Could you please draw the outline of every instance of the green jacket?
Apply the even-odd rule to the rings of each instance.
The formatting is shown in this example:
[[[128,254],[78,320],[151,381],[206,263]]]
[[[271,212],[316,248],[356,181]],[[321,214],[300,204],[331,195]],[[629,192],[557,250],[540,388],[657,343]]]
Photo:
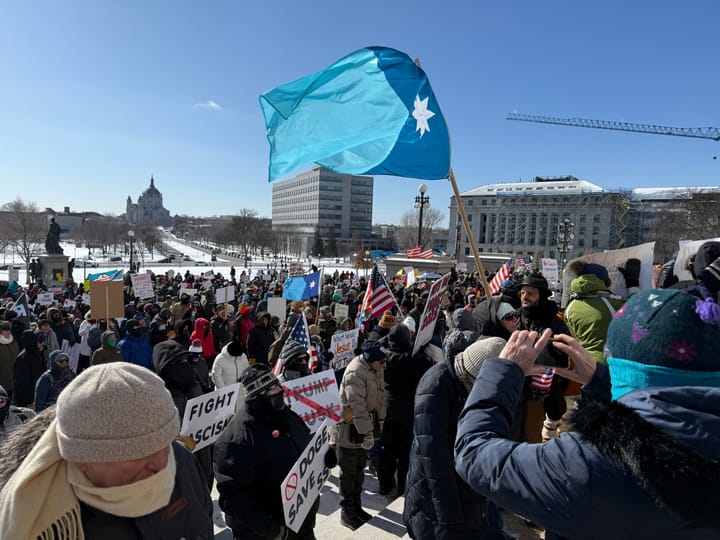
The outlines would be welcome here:
[[[595,361],[605,363],[604,346],[607,336],[608,328],[613,317],[603,298],[617,311],[624,304],[624,300],[610,298],[608,290],[604,283],[594,275],[583,275],[572,280],[571,285],[572,299],[566,308],[564,314],[565,322],[574,336],[590,354]]]

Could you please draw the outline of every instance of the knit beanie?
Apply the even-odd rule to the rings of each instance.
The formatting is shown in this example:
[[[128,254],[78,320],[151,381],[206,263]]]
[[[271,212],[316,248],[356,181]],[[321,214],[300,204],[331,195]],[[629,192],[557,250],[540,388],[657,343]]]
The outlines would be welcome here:
[[[365,341],[361,347],[362,353],[365,360],[368,364],[378,361],[383,362],[387,360],[387,351],[383,348],[381,343],[377,341]]]
[[[378,324],[382,328],[390,329],[394,327],[396,322],[395,318],[390,311],[385,311],[382,316]]]
[[[279,355],[279,361],[286,367],[293,364],[294,360],[301,355],[308,355],[308,352],[305,346],[298,342],[292,339],[288,339],[285,343]]]
[[[57,435],[60,454],[68,462],[86,462],[99,463],[135,460],[149,456],[171,444],[180,431],[180,420],[173,400],[162,379],[146,368],[125,362],[114,362],[88,368],[75,378],[58,397],[56,410],[57,422]]]
[[[454,368],[458,377],[465,385],[469,392],[470,391],[479,373],[481,367],[485,360],[489,358],[497,358],[507,342],[503,339],[498,337],[485,337],[476,341],[467,347],[462,353],[455,356]]]
[[[701,386],[720,387],[720,364],[717,360],[717,348],[720,341],[720,307],[710,298],[704,299],[695,295],[694,290],[683,291],[675,289],[651,289],[633,295],[617,312],[609,327],[605,350],[610,370],[613,399],[617,399],[626,393],[639,388],[673,386]]]

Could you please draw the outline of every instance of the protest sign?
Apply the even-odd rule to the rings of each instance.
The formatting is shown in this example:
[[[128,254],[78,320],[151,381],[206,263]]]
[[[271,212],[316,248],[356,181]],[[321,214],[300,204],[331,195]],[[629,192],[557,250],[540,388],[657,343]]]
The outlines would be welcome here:
[[[11,266],[8,269],[8,281],[16,281],[16,283],[19,279],[19,268]]]
[[[49,305],[53,303],[54,301],[54,297],[53,293],[49,292],[45,293],[39,293],[36,298],[36,303],[40,304],[41,305]]]
[[[393,278],[396,284],[397,285],[404,288],[406,285],[407,279],[407,275],[403,274],[401,275],[395,275],[394,278]]]
[[[450,278],[450,273],[444,275],[441,279],[436,280],[431,286],[427,302],[420,320],[416,335],[415,343],[412,354],[416,355],[420,348],[431,340],[436,322]]]
[[[70,309],[74,309],[76,306],[76,302],[75,300],[65,299],[63,305],[64,308]]]
[[[235,408],[240,390],[240,383],[236,383],[192,399],[187,401],[185,412],[182,423],[181,434],[192,438],[196,442],[195,452],[215,442],[225,428],[230,422],[235,412]]]
[[[85,305],[89,306],[91,301],[91,299],[90,294],[86,293],[83,293],[82,296],[82,303]]]
[[[111,318],[124,317],[124,294],[122,281],[90,281],[91,311],[95,318]]]
[[[211,280],[204,280],[203,283],[202,288],[206,290],[208,290],[212,289],[213,283]]]
[[[677,277],[679,281],[693,281],[694,279],[690,271],[687,267],[690,257],[696,254],[701,245],[709,241],[720,241],[720,238],[710,238],[710,239],[694,241],[685,241],[679,244],[679,249],[674,268],[674,273]],[[708,261],[708,264],[712,263],[714,261]]]
[[[190,288],[188,287],[186,288],[181,288],[178,293],[179,295],[186,294],[192,297],[193,296],[197,294],[198,290],[194,288]]]
[[[326,418],[331,425],[341,420],[342,407],[334,370],[327,370],[322,372],[304,377],[283,382],[284,394],[286,402],[305,422],[311,432],[315,432]]]
[[[273,316],[277,316],[280,321],[284,322],[286,318],[286,299],[279,297],[270,297],[267,301],[267,311]]]
[[[334,316],[336,321],[340,324],[348,317],[349,313],[349,306],[346,304],[335,303],[334,308]]]
[[[218,288],[215,292],[215,297],[218,304],[222,303],[229,302],[235,299],[235,287],[232,285],[226,286],[228,287]]]
[[[628,259],[635,258],[641,261],[640,280],[640,288],[644,290],[652,287],[653,262],[655,241],[627,248],[612,250],[585,255],[579,258],[587,263],[599,264],[605,267],[608,271],[611,282],[611,292],[623,298],[628,294],[624,278],[618,268],[624,267]],[[571,282],[574,276],[568,272],[563,272],[563,284],[562,307],[566,306],[570,299],[571,289]]]
[[[139,274],[137,275],[131,275],[132,285],[135,296],[141,299],[149,299],[155,297],[152,280],[150,274]]]
[[[324,459],[329,447],[330,437],[328,423],[324,422],[319,428],[310,442],[283,481],[280,487],[286,526],[297,533],[315,502],[330,474],[330,470],[325,467]]]
[[[175,271],[172,269],[168,269],[166,272],[167,277],[171,280],[173,279],[175,275]]]
[[[68,355],[69,359],[68,365],[70,369],[74,372],[76,372],[79,361],[80,351],[80,344],[75,344],[70,346],[68,339],[63,339],[61,346],[61,351]]]
[[[541,260],[542,266],[542,273],[548,282],[548,284],[552,286],[559,281],[558,263],[557,259],[544,258]]]
[[[345,368],[355,355],[354,352],[357,347],[359,333],[359,329],[355,329],[347,331],[335,333],[331,339],[331,345],[330,349],[334,356],[330,363],[330,368],[336,371]]]

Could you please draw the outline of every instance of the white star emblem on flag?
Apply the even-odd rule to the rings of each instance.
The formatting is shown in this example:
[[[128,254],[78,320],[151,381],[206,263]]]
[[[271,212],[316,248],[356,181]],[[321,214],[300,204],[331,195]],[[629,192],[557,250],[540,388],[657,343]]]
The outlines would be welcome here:
[[[427,97],[421,100],[417,94],[414,103],[414,110],[412,111],[412,115],[416,120],[416,131],[420,130],[420,138],[424,135],[425,131],[430,131],[428,120],[436,114],[427,108],[429,97]]]

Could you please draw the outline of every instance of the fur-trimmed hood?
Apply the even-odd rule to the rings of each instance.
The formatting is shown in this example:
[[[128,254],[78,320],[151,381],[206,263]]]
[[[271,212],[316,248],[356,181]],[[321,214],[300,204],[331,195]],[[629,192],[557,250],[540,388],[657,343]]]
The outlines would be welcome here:
[[[618,403],[584,399],[572,418],[574,430],[593,445],[622,471],[631,478],[660,505],[679,517],[707,527],[720,529],[720,514],[716,511],[720,504],[720,390],[706,387],[640,389],[627,395]]]

